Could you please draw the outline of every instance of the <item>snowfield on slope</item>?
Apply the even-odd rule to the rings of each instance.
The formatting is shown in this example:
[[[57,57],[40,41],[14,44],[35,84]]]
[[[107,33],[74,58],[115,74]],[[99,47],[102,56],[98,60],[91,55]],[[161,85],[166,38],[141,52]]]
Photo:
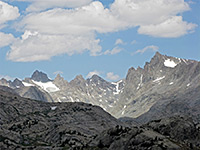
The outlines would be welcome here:
[[[54,83],[50,81],[45,83],[41,82],[39,82],[32,80],[32,82],[40,87],[44,90],[49,93],[51,92],[55,92],[61,90],[54,84],[52,84]]]

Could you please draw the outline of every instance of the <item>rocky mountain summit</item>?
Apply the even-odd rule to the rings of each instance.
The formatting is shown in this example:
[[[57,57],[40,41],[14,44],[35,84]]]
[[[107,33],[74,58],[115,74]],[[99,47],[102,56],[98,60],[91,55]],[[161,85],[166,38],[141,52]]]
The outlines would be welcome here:
[[[31,77],[32,80],[40,82],[46,82],[51,81],[45,73],[41,72],[40,72],[37,70],[36,70]]]
[[[23,97],[49,102],[82,102],[100,106],[109,113],[118,118],[125,117],[134,118],[134,122],[145,123],[151,120],[158,119],[167,116],[179,115],[183,114],[191,116],[196,120],[200,120],[200,110],[198,109],[200,106],[200,62],[196,61],[172,57],[160,54],[158,51],[149,63],[148,61],[143,68],[129,68],[126,78],[116,82],[109,82],[105,80],[97,75],[95,75],[88,79],[84,79],[81,75],[76,76],[73,80],[69,82],[59,75],[54,80],[50,80],[46,74],[38,71],[34,72],[31,78],[26,78],[22,81],[18,79],[12,81],[8,81],[4,79],[0,79],[0,85],[9,87],[16,93]]]
[[[80,102],[55,103],[51,103],[39,101],[23,98],[13,93],[7,92],[0,90],[0,149],[4,150],[22,149],[27,150],[31,149],[42,150],[49,150],[53,149],[58,150],[77,150],[81,149],[86,150],[102,150],[100,149],[111,150],[115,149],[119,150],[138,149],[144,150],[149,149],[156,150],[169,149],[183,149],[187,150],[194,149],[200,149],[200,135],[199,124],[193,122],[192,118],[175,116],[175,117],[162,119],[150,122],[142,126],[130,126],[114,118],[100,107]]]

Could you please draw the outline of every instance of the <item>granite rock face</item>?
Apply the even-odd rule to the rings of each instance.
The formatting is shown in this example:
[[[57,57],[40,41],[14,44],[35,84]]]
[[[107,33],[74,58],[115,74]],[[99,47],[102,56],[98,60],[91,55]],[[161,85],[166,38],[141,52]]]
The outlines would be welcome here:
[[[98,106],[93,106],[93,105],[80,102],[70,103],[72,102],[64,103],[50,103],[23,98],[13,93],[11,93],[0,90],[0,149],[12,150],[15,149],[26,149],[49,150],[53,149],[60,150],[66,149],[73,150],[77,150],[81,149],[86,150],[101,150],[99,149],[110,150],[116,149],[119,150],[130,150],[128,149],[145,150],[149,149],[156,150],[160,150],[164,149],[169,150],[174,149],[181,150],[200,149],[199,140],[200,142],[200,135],[199,124],[194,122],[191,118],[177,116],[172,118],[166,118],[159,120],[153,121],[141,126],[131,126],[128,124],[123,123],[113,117]]]
[[[103,110],[103,109],[97,106],[92,106],[91,104],[79,103],[47,103],[23,98],[17,95],[8,92],[0,91],[0,149],[5,149],[9,150],[17,148],[34,149],[36,148],[41,149],[51,149],[55,147],[59,149],[65,148],[78,149],[84,148],[88,143],[100,133],[105,130],[118,125],[122,125],[122,123]]]
[[[200,128],[199,123],[195,123],[192,119],[192,118],[184,116],[172,116],[174,117],[160,119],[158,120],[152,121],[142,126],[146,128],[152,129],[157,132],[163,135],[171,138],[178,143],[183,143],[187,145],[192,149],[199,148],[200,146],[200,139],[199,141],[200,135]]]

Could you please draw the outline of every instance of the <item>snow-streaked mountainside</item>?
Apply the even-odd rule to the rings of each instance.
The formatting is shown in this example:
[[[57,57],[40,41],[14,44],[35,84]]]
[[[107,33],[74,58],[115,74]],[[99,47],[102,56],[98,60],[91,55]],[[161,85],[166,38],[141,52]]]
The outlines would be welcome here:
[[[16,78],[13,82],[3,79],[0,80],[0,85],[12,88],[15,92],[24,97],[37,99],[39,100],[51,102],[82,102],[89,103],[100,106],[117,118],[122,117],[128,117],[137,118],[137,121],[144,122],[167,115],[168,116],[183,113],[189,114],[191,113],[196,115],[197,117],[200,112],[197,108],[200,106],[200,62],[192,60],[189,60],[162,55],[157,52],[150,62],[147,62],[143,68],[130,68],[126,77],[126,78],[116,82],[109,82],[105,80],[97,75],[94,75],[90,78],[85,80],[80,74],[73,80],[69,82],[58,74],[54,80],[50,80],[47,75],[41,72],[37,71],[34,72],[31,78],[26,78],[22,81]]]

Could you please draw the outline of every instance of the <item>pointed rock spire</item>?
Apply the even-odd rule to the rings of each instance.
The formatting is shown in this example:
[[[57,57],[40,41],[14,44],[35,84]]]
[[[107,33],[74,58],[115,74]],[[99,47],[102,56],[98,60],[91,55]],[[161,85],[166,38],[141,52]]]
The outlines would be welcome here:
[[[40,82],[45,82],[52,81],[48,78],[47,74],[44,73],[37,70],[36,70],[31,77],[32,80]]]

